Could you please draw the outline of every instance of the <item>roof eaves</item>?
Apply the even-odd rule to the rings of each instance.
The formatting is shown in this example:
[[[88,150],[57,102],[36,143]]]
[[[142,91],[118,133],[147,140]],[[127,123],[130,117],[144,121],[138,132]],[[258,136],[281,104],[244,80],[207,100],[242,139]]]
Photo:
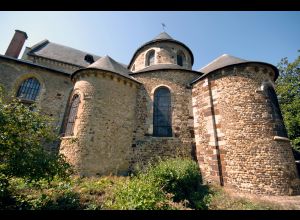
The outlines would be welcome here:
[[[130,76],[126,76],[116,72],[110,70],[102,69],[91,67],[89,68],[84,68],[77,70],[72,74],[71,75],[71,79],[73,79],[76,74],[84,70],[103,70],[114,74],[118,74],[117,75],[133,81],[139,84],[143,84],[142,83]]]
[[[274,71],[275,73],[274,81],[276,81],[279,75],[279,72],[277,68],[273,65],[268,63],[257,61],[245,61],[247,62],[243,62],[234,64],[227,65],[213,70],[209,72],[204,74],[198,78],[189,83],[191,85],[195,84],[195,83],[209,75],[214,73],[214,72],[224,68],[229,67],[236,65],[248,64],[252,64],[256,63],[270,66]]]
[[[130,73],[130,75],[135,75],[144,73],[149,72],[157,71],[166,70],[178,70],[183,71],[190,72],[198,74],[204,74],[198,71],[186,69],[180,68],[160,68],[162,69],[157,69],[143,70],[135,72]]]
[[[0,55],[0,58],[7,59],[7,60],[11,60],[24,64],[26,64],[36,67],[49,70],[64,74],[65,75],[70,76],[70,74],[66,72],[55,69],[54,69],[44,66],[37,64],[31,62],[26,60],[22,60],[10,57],[4,55]]]

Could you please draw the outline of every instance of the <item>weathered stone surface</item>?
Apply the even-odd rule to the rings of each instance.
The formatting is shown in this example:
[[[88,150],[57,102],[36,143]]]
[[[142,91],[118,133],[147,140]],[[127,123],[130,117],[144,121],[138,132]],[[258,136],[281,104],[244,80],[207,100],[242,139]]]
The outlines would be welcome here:
[[[146,66],[146,55],[148,51],[153,50],[155,51],[155,55],[154,64],[177,64],[177,54],[180,50],[184,55],[186,59],[187,60],[183,63],[183,67],[187,69],[191,69],[192,67],[191,62],[191,58],[187,50],[182,46],[175,43],[169,42],[158,42],[153,44],[145,46],[141,51],[137,53],[136,57],[131,67],[131,71],[134,72],[138,71],[145,68]],[[133,65],[135,66],[134,70],[132,69]]]
[[[136,110],[136,126],[133,144],[133,155],[132,160],[133,166],[137,163],[147,164],[152,158],[158,157],[175,157],[180,155],[192,158],[193,157],[195,148],[193,123],[190,122],[193,120],[191,93],[191,89],[187,88],[187,84],[198,77],[199,75],[195,73],[183,70],[163,70],[159,71],[147,72],[134,75],[137,80],[143,83],[143,86],[138,90]],[[172,137],[153,137],[153,103],[155,90],[161,86],[164,86],[170,89],[171,95],[172,117]]]
[[[74,136],[70,137],[65,137],[62,139],[61,150],[60,152],[67,156],[70,162],[74,164],[81,175],[89,176],[94,175],[102,175],[115,174],[122,175],[128,172],[132,148],[131,149],[132,142],[133,130],[135,126],[134,116],[135,112],[137,83],[124,77],[120,77],[116,74],[110,73],[100,70],[87,70],[81,72],[74,86],[74,90],[72,95],[76,94],[80,94],[80,103],[74,129]],[[73,138],[74,144],[69,145]]]
[[[41,88],[36,100],[37,107],[41,110],[42,113],[52,117],[54,120],[53,122],[54,126],[58,128],[57,130],[58,134],[62,125],[66,107],[69,97],[70,93],[73,87],[70,77],[54,71],[39,68],[17,62],[13,60],[4,60],[0,59],[0,82],[4,87],[6,92],[8,93],[8,97],[15,96],[19,87],[23,81],[31,77],[35,77],[41,84]],[[54,145],[53,150],[58,146]]]
[[[22,81],[30,77],[36,77],[41,84],[41,90],[36,102],[42,112],[53,117],[55,126],[60,127],[63,132],[69,109],[70,97],[79,93],[80,101],[74,128],[74,136],[63,137],[59,151],[66,156],[70,163],[74,165],[79,174],[87,176],[113,174],[124,175],[135,169],[137,165],[143,166],[158,158],[182,156],[197,160],[204,180],[252,193],[272,195],[291,195],[300,193],[300,183],[289,141],[286,137],[280,137],[278,129],[283,122],[280,117],[275,117],[269,99],[263,89],[265,84],[274,85],[275,67],[254,62],[241,64],[231,63],[213,70],[191,86],[190,83],[199,77],[200,73],[192,72],[191,53],[179,43],[159,41],[142,47],[134,56],[130,68],[134,72],[133,77],[141,83],[108,71],[91,69],[80,70],[73,78],[75,85],[72,85],[69,75],[19,62],[10,58],[0,57],[0,83],[4,85],[10,96],[15,96]],[[154,91],[161,86],[169,88],[171,96],[172,137],[153,137],[153,109]],[[42,58],[27,56],[23,58],[38,64],[71,73],[78,69],[77,66]],[[144,72],[146,55],[149,50],[155,50],[154,64]],[[176,64],[179,50],[185,55],[186,59],[182,67],[166,64]],[[233,57],[232,60],[241,60]]]
[[[275,123],[270,114],[270,106],[267,102],[266,97],[263,92],[257,92],[265,81],[273,83],[273,71],[268,67],[261,65],[244,65],[237,67],[230,67],[217,71],[193,86],[193,103],[195,119],[195,131],[197,151],[197,155],[202,173],[206,179],[219,182],[220,172],[225,186],[232,186],[240,190],[260,194],[274,194],[278,195],[297,194],[297,189],[293,185],[298,178],[290,143],[281,141],[273,140],[277,133],[274,130]],[[217,150],[219,150],[220,163],[218,168],[213,156],[218,156]],[[214,126],[210,125],[212,118],[217,119],[215,123],[216,127],[214,135]],[[218,139],[215,146],[209,141]],[[207,89],[211,91],[206,94]],[[263,71],[267,68],[268,71]]]

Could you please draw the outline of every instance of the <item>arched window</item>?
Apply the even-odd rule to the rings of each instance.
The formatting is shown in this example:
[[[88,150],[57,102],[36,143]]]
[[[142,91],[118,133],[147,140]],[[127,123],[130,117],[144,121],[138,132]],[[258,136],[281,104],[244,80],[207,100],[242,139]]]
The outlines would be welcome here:
[[[172,136],[171,115],[171,95],[169,89],[165,87],[160,87],[155,91],[154,96],[154,102],[153,123],[153,136],[160,137],[170,137]]]
[[[65,136],[72,136],[74,131],[74,126],[77,114],[80,101],[80,96],[77,94],[75,94],[72,99],[70,105],[69,113],[68,118],[68,119],[65,132]]]
[[[154,64],[155,52],[156,51],[152,50],[148,52],[146,58],[146,66],[149,66]]]
[[[275,127],[277,135],[283,137],[288,137],[286,129],[284,125],[283,118],[281,113],[280,108],[276,94],[276,93],[272,85],[267,84],[265,85],[264,86],[264,91],[267,97],[268,102],[272,111],[272,117],[275,122]]]
[[[179,51],[177,55],[177,64],[181,66],[183,66],[183,65],[185,62],[185,56],[182,51]]]
[[[16,96],[22,100],[29,101],[35,101],[40,89],[40,85],[39,81],[35,78],[29,78],[25,80],[24,80],[20,87],[19,88]]]

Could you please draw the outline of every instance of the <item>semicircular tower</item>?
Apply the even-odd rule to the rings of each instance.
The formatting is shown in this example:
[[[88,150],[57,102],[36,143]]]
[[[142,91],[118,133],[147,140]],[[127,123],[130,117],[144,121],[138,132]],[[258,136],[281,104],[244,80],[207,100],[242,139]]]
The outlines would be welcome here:
[[[192,70],[194,59],[192,52],[186,45],[179,41],[174,39],[164,31],[152,40],[144,44],[137,49],[132,58],[128,67],[132,72],[131,75],[143,84],[138,90],[136,112],[137,125],[134,133],[133,150],[133,166],[137,164],[145,165],[151,160],[157,157],[170,157],[183,156],[193,158],[195,149],[193,123],[191,89],[188,85],[190,81],[194,80],[200,76],[200,73]]]
[[[267,63],[247,61],[224,54],[200,70],[205,74],[193,82],[193,101],[195,121],[195,136],[197,148],[197,156],[204,179],[222,184],[226,186],[233,187],[245,192],[260,194],[287,195],[299,193],[299,181],[290,143],[287,136],[274,88],[274,83],[279,74],[277,68]]]
[[[71,96],[76,98],[76,103],[74,106],[71,98],[66,134],[62,139],[60,150],[75,167],[79,174],[86,176],[115,174],[120,175],[127,175],[131,158],[131,147],[133,132],[135,125],[135,110],[137,89],[140,83],[129,75],[129,71],[123,66],[111,58],[107,56],[98,60],[87,68],[76,71],[72,75],[72,80],[75,85]]]

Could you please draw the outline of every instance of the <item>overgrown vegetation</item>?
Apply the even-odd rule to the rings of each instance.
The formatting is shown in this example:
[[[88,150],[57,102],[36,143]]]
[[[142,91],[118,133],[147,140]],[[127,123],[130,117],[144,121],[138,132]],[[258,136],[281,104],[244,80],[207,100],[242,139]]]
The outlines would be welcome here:
[[[19,201],[14,195],[10,188],[10,179],[20,177],[24,179],[24,181],[34,184],[41,180],[50,182],[56,177],[63,179],[68,179],[72,171],[71,167],[65,160],[63,156],[48,151],[44,148],[44,144],[53,141],[57,138],[53,129],[50,118],[40,114],[38,110],[32,111],[35,106],[26,106],[16,99],[8,100],[4,101],[4,91],[0,85],[0,200],[1,207],[9,206]]]
[[[178,159],[170,159],[151,165],[144,171],[130,177],[118,177],[112,176],[102,177],[82,178],[74,176],[68,180],[57,177],[53,178],[52,181],[42,180],[31,182],[19,177],[12,177],[4,180],[0,179],[0,183],[6,191],[1,191],[0,209],[23,210],[108,210],[114,209],[123,210],[160,210],[219,209],[275,209],[278,207],[261,203],[251,202],[245,199],[235,198],[228,195],[219,187],[203,185],[199,182],[200,174],[195,162],[188,159]],[[188,189],[190,185],[194,190]]]

